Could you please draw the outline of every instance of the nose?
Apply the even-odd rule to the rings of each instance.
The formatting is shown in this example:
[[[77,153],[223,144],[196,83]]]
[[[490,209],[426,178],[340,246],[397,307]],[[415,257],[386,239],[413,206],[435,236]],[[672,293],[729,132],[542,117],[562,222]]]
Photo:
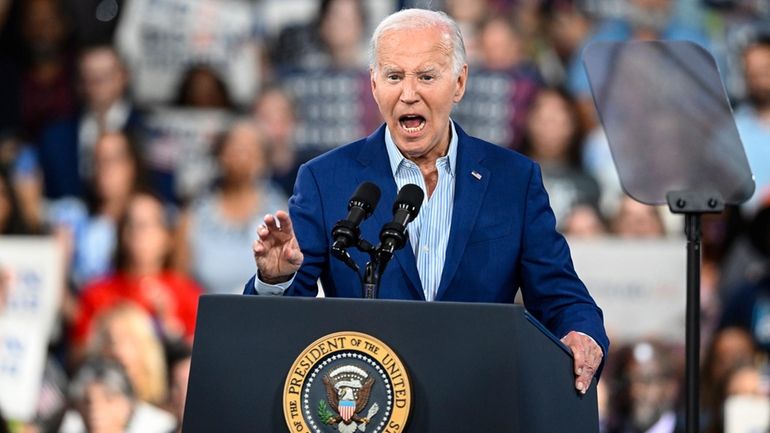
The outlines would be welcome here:
[[[402,87],[400,99],[401,102],[411,105],[417,103],[420,99],[419,93],[417,87],[417,79],[413,76],[408,76],[403,79],[402,83]]]

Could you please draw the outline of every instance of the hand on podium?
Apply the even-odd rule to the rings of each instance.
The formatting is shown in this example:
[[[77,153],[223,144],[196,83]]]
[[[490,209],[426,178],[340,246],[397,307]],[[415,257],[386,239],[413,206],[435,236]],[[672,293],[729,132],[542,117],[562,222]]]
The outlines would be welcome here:
[[[258,238],[253,242],[253,251],[258,272],[259,279],[265,283],[275,284],[287,281],[296,273],[302,263],[304,258],[295,236],[290,217],[286,211],[277,211],[275,215],[267,214],[264,218],[264,224],[257,229]]]
[[[600,364],[603,357],[603,353],[601,347],[590,337],[582,333],[576,331],[572,331],[560,340],[571,349],[574,359],[574,371],[577,378],[575,384],[576,389],[583,394],[587,392],[593,377]]]

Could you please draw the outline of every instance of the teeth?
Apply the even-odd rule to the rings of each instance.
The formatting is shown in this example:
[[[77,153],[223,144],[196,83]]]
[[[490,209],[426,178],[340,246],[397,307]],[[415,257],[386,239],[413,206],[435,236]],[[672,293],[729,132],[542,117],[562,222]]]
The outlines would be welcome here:
[[[419,126],[412,128],[406,127],[402,122],[401,124],[402,128],[409,133],[415,133],[420,131],[423,130],[426,124],[425,120],[422,120]]]

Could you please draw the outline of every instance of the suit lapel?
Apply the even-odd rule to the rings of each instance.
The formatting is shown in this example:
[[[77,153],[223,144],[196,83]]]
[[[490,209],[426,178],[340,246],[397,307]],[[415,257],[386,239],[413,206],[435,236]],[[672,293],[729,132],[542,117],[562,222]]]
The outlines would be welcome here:
[[[481,165],[484,155],[483,149],[456,124],[455,125],[458,135],[458,142],[457,165],[455,172],[455,190],[452,219],[452,224],[446,252],[443,272],[435,300],[441,300],[457,270],[482,204],[491,174],[487,168]]]
[[[378,185],[381,190],[380,201],[372,216],[379,228],[393,219],[392,206],[397,196],[397,187],[391,169],[384,139],[385,129],[384,125],[367,138],[362,150],[357,159],[365,168],[357,173],[357,180],[359,184],[364,181],[370,181]],[[408,241],[405,247],[396,252],[394,261],[389,266],[399,265],[411,284],[411,288],[419,299],[424,299],[424,294],[416,265],[416,261],[411,245]],[[380,239],[368,239],[376,245]]]

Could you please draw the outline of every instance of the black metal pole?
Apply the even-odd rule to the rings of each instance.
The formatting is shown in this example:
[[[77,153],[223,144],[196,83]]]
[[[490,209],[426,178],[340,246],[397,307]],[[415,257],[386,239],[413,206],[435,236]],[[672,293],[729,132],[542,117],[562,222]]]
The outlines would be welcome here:
[[[372,257],[372,259],[366,263],[362,282],[363,290],[363,297],[366,299],[377,299],[378,296],[380,273],[378,272],[379,264],[375,257]]]
[[[701,213],[686,213],[685,218],[685,233],[687,237],[687,294],[686,317],[686,398],[685,427],[686,433],[699,433],[699,376],[700,368],[699,361],[700,339],[700,281],[701,259]]]

